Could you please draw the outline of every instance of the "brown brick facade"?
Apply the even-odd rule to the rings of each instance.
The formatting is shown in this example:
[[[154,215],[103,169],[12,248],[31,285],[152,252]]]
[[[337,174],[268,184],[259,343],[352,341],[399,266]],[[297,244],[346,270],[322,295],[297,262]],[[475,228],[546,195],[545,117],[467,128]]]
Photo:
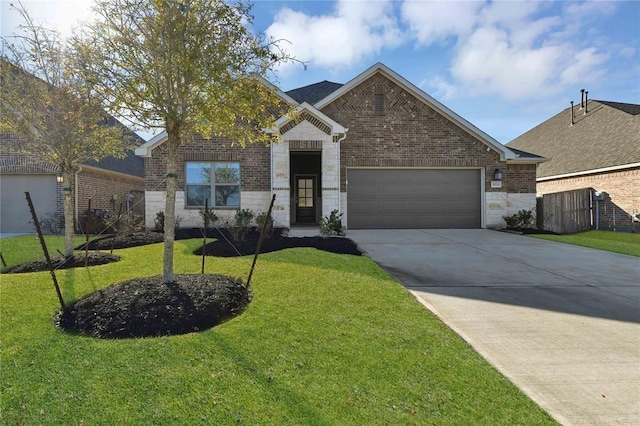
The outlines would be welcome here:
[[[389,167],[462,167],[485,168],[485,191],[535,193],[535,164],[509,165],[499,159],[499,154],[492,150],[486,151],[487,146],[385,76],[376,74],[355,87],[322,109],[323,113],[350,130],[341,145],[341,191],[346,191],[346,168],[352,166]],[[503,189],[492,189],[490,184],[496,167],[503,172]],[[374,110],[375,96],[383,94],[384,107],[381,113]]]
[[[89,199],[91,199],[91,205],[92,209],[97,209],[108,210],[117,213],[121,202],[123,205],[123,212],[126,208],[127,195],[130,192],[139,192],[144,191],[144,183],[140,180],[135,180],[127,178],[123,176],[93,171],[83,170],[78,175],[77,211],[81,214],[87,209]]]
[[[185,161],[240,161],[241,187],[243,191],[270,191],[270,154],[269,147],[259,144],[248,144],[244,149],[237,144],[233,146],[231,141],[223,138],[205,139],[201,137],[195,137],[182,145],[178,151],[178,191],[184,190],[185,173],[184,168]],[[165,190],[164,178],[166,174],[166,145],[164,143],[153,149],[151,157],[145,158],[146,183],[146,191],[161,191]]]
[[[640,168],[595,174],[538,182],[537,189],[539,194],[545,194],[585,188],[591,188],[604,194],[605,198],[600,204],[600,227],[603,229],[617,227],[627,227],[631,225],[630,215],[640,213]]]

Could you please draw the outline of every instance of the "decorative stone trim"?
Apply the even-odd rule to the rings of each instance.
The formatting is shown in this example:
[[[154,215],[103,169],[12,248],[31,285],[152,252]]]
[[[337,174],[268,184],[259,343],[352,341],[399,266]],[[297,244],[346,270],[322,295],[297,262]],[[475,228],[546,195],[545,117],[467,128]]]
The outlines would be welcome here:
[[[339,188],[335,187],[322,187],[322,191],[339,191]]]
[[[290,189],[290,187],[274,187],[273,190],[276,191],[289,191]]]
[[[287,123],[280,128],[280,134],[283,135],[295,127],[300,123],[305,120],[312,124],[324,133],[330,136],[332,128],[314,116],[305,111],[292,120]]]
[[[289,151],[318,151],[322,150],[322,140],[289,140]]]

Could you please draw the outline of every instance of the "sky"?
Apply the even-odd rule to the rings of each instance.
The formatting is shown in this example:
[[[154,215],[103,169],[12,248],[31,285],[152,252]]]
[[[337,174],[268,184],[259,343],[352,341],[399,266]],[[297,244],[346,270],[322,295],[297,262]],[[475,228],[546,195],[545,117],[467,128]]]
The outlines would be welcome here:
[[[253,9],[255,32],[277,40],[291,54],[307,64],[306,70],[299,64],[285,64],[268,78],[285,91],[326,80],[345,84],[376,63],[381,62],[501,143],[506,143],[570,106],[570,101],[580,102],[580,89],[588,90],[590,99],[640,104],[640,1],[455,1],[395,0],[279,1],[256,0]],[[90,0],[22,0],[25,6],[36,19],[67,34],[81,21],[91,19]],[[15,32],[20,18],[9,8],[10,0],[0,0],[0,33],[4,38]],[[152,134],[142,133],[148,139]]]

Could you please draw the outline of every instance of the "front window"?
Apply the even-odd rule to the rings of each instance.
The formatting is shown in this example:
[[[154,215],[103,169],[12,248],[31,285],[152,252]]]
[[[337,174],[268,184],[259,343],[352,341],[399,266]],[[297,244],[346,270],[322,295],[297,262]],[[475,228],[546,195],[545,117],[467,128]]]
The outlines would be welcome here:
[[[240,166],[238,162],[186,162],[186,199],[187,207],[204,207],[206,199],[210,207],[229,207],[236,208],[240,207]]]

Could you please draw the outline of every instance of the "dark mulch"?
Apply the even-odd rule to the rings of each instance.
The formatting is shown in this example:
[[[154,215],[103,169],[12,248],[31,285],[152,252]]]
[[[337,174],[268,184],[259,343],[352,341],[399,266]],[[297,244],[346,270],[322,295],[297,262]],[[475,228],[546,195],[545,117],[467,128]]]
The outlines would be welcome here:
[[[360,256],[362,253],[354,242],[348,238],[340,237],[333,237],[325,238],[317,236],[315,237],[289,237],[269,238],[264,240],[260,252],[265,253],[291,248],[308,247],[338,254],[346,254]],[[252,236],[243,241],[238,242],[230,240],[231,242],[224,239],[219,239],[205,246],[205,254],[210,256],[229,257],[250,255],[254,255],[258,241],[258,236]],[[202,247],[193,252],[197,255],[202,255]]]
[[[22,273],[44,271],[49,269],[45,259],[41,259],[23,263],[2,271],[5,273]],[[55,269],[63,269],[80,267],[84,267],[85,263],[85,253],[77,253],[72,258],[66,259],[62,256],[58,256],[51,259]],[[120,257],[112,254],[101,252],[88,252],[88,266],[94,266],[120,261]]]
[[[219,275],[176,275],[174,284],[163,284],[161,276],[135,279],[105,288],[73,303],[57,315],[56,322],[58,326],[67,331],[102,338],[152,337],[157,336],[182,334],[209,329],[241,313],[249,303],[251,295],[246,293],[244,285],[241,280]]]
[[[104,250],[119,249],[139,246],[158,243],[162,243],[164,241],[164,237],[163,233],[153,232],[138,232],[127,235],[117,235],[104,237],[95,239],[89,242],[89,250]],[[75,248],[77,250],[85,250],[85,243]]]
[[[507,231],[515,232],[523,234],[546,234],[559,235],[556,233],[551,231],[536,229],[538,228],[523,228],[520,227],[516,228],[506,228]]]

